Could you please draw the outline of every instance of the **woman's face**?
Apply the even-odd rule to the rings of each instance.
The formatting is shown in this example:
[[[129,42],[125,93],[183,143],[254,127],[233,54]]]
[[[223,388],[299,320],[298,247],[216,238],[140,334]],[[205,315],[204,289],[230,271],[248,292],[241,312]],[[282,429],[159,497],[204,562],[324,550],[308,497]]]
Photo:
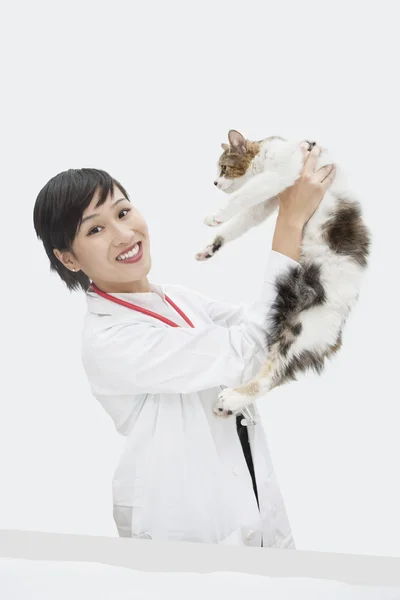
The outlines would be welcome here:
[[[134,292],[149,291],[147,277],[151,267],[151,261],[148,230],[146,222],[136,208],[127,200],[119,189],[115,186],[113,199],[110,193],[104,204],[96,208],[98,192],[82,215],[82,221],[72,245],[72,250],[74,255],[73,264],[76,270],[80,269],[102,290],[108,292]]]

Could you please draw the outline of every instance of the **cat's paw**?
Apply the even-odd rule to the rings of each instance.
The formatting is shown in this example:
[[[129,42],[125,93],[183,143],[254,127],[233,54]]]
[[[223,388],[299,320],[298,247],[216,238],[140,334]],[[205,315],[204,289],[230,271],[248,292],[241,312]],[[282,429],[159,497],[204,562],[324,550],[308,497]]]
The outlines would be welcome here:
[[[213,411],[217,416],[224,417],[239,413],[244,407],[252,402],[252,399],[230,388],[225,388],[219,395],[217,403],[213,406]]]
[[[213,247],[212,243],[202,250],[195,255],[196,260],[200,261],[204,261],[209,259],[210,258],[214,255]]]
[[[224,239],[223,236],[218,236],[201,251],[196,254],[196,260],[201,261],[206,260],[210,258],[221,248],[224,243]]]
[[[218,219],[216,215],[208,215],[204,220],[204,224],[210,227],[216,227],[222,224],[223,221]]]

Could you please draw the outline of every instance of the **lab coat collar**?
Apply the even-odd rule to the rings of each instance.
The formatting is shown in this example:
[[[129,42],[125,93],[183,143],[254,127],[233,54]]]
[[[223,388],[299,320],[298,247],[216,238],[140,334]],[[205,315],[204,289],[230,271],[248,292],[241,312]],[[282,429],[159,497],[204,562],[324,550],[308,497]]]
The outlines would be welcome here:
[[[149,283],[151,291],[149,292],[125,293],[114,293],[111,295],[126,301],[151,310],[161,301],[166,304],[164,285]],[[98,295],[90,286],[86,293],[87,304],[89,312],[97,314],[107,314],[109,315],[117,313],[121,311],[126,312],[126,308],[108,300]]]

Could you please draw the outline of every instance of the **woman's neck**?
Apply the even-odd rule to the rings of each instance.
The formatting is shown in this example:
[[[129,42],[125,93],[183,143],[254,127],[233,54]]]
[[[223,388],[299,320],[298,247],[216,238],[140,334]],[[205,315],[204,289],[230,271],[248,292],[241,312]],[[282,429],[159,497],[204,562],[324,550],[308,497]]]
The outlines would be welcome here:
[[[146,277],[144,279],[136,281],[129,282],[115,283],[102,283],[102,284],[94,282],[97,287],[101,290],[107,293],[144,293],[151,292],[150,285]]]

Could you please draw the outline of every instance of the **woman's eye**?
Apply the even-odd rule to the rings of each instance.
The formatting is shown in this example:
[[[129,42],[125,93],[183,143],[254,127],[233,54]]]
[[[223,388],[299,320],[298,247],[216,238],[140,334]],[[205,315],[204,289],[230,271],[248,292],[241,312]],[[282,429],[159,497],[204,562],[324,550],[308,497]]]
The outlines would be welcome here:
[[[100,227],[98,226],[89,231],[88,235],[93,235],[91,234],[95,233],[96,229],[100,229]]]
[[[102,227],[98,226],[96,227],[95,227],[88,232],[88,235],[92,235],[96,233],[96,230],[102,229],[100,228]],[[131,209],[129,208],[128,209],[124,209],[118,213],[120,218],[123,213],[127,213],[130,212]],[[125,216],[124,214],[123,216]]]

